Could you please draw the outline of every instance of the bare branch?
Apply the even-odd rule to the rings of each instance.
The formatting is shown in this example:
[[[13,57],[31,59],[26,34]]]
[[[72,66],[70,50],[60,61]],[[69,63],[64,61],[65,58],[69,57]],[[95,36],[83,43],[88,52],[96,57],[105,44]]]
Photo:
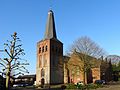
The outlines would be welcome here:
[[[5,64],[7,64],[4,60],[0,58],[1,61]]]
[[[6,48],[5,51],[7,54],[8,55],[10,55],[8,56],[12,58],[12,57]]]
[[[12,74],[10,73],[16,73],[14,72],[19,70],[22,71],[18,73],[15,75],[22,74],[24,73],[20,73],[22,72],[27,73],[28,73],[28,70],[23,66],[25,65],[29,65],[29,63],[24,62],[26,63],[24,63],[19,60],[23,60],[19,57],[22,55],[25,55],[24,51],[25,50],[21,48],[22,44],[17,43],[21,41],[17,36],[17,33],[15,32],[12,36],[11,34],[12,39],[11,40],[7,40],[7,43],[4,43],[5,48],[4,46],[4,52],[7,56],[7,58],[1,59],[0,57],[0,61],[3,61],[1,62],[0,63],[0,65],[4,67],[4,71],[6,71],[6,88],[8,88],[10,80],[10,78],[13,76],[11,75],[15,76]]]
[[[19,73],[12,75],[14,76],[21,75],[19,74],[25,75],[23,73],[19,72]]]
[[[1,62],[0,65],[1,65],[5,68],[7,67],[3,64]]]
[[[105,53],[105,51],[101,48],[100,47],[99,45],[98,45],[89,38],[85,36],[86,37],[82,37],[76,40],[72,46],[72,49],[76,49],[79,53],[81,53],[91,56],[98,58],[104,55]],[[72,51],[72,50],[71,49],[71,51]]]

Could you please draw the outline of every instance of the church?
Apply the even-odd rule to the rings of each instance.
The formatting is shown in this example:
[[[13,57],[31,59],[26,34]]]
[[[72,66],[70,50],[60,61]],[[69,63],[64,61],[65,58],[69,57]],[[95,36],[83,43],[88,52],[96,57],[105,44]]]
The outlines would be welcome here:
[[[74,53],[69,57],[67,57],[63,56],[63,44],[62,42],[58,40],[56,32],[54,16],[54,14],[52,10],[49,10],[48,13],[46,28],[44,36],[44,38],[37,43],[37,54],[36,71],[36,85],[46,84],[47,85],[59,84],[68,83],[75,83],[81,81],[83,81],[83,71],[80,70],[79,67],[80,66],[81,67],[83,63],[82,62],[79,58],[74,55]],[[96,79],[97,80],[103,80],[110,81],[111,79],[112,74],[111,71],[111,63],[107,62],[107,59],[106,61],[102,59],[103,60],[97,60],[96,58],[89,56],[87,56],[91,58],[89,60],[94,63],[94,67],[90,68],[90,72],[88,72],[87,77],[85,82],[88,83],[94,83]],[[74,67],[77,66],[78,66],[78,67]],[[79,62],[81,63],[78,63]]]
[[[55,27],[54,14],[52,10],[49,10],[47,19],[46,30],[44,36],[44,38],[40,41],[37,43],[37,56],[36,73],[36,83],[37,85],[44,84],[59,84],[64,83],[64,76],[63,59],[63,43],[57,39],[56,29]]]

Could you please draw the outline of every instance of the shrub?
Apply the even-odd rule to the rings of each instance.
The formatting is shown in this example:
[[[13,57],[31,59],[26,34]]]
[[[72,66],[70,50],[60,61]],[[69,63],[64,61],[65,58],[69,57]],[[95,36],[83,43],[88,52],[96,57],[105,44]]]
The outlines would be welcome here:
[[[89,84],[85,86],[87,87],[86,88],[89,90],[90,89],[94,89],[102,87],[102,85],[100,84]]]
[[[68,84],[66,88],[67,89],[78,89],[76,88],[78,87],[73,84]]]
[[[93,84],[81,85],[68,84],[66,88],[67,89],[72,89],[85,90],[94,89],[102,87],[104,85],[98,84]]]
[[[77,88],[81,90],[84,90],[86,87],[85,86],[80,84],[81,85],[77,85]]]
[[[61,89],[65,89],[67,87],[65,85],[61,85]]]
[[[97,87],[97,85],[95,84],[90,84],[86,85],[86,88],[89,89],[96,89]]]

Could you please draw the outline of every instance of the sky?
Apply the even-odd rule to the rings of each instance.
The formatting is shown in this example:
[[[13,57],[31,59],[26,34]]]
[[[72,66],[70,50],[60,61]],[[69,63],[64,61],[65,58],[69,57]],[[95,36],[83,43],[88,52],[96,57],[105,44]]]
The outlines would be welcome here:
[[[64,46],[64,54],[68,51],[70,46],[73,42],[73,41],[82,36],[87,36],[89,37],[111,55],[115,54],[116,55],[120,55],[120,4],[120,0],[0,0],[0,50],[3,49],[3,45],[5,41],[10,39],[10,35],[16,32],[18,33],[18,37],[22,40],[23,47],[25,51],[26,55],[25,54],[24,58],[27,59],[30,64],[28,67],[27,67],[31,75],[36,73],[36,46],[37,42],[43,39],[46,26],[47,16],[49,10],[52,9],[54,13],[55,18],[56,30],[58,39],[63,42]],[[2,53],[0,51],[0,57]]]

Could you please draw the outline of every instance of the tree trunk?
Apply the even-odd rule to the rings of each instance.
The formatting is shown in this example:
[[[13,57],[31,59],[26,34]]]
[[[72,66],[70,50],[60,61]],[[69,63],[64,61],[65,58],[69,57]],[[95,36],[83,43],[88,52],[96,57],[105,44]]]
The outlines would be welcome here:
[[[83,65],[84,63],[83,70],[83,83],[85,86],[86,82],[86,69],[85,65],[86,67],[85,63],[85,59],[83,59]]]
[[[85,72],[83,70],[83,83],[85,86]]]
[[[87,84],[87,74],[84,70],[83,72],[83,83],[84,85]]]
[[[9,90],[10,88],[10,65],[8,65],[8,68],[6,74],[6,90]]]
[[[9,90],[10,80],[9,72],[7,73],[8,75],[6,77],[6,90]]]
[[[83,73],[83,83],[84,85],[87,84],[86,79],[87,81],[86,70],[86,65],[85,60],[84,58],[84,62]]]

